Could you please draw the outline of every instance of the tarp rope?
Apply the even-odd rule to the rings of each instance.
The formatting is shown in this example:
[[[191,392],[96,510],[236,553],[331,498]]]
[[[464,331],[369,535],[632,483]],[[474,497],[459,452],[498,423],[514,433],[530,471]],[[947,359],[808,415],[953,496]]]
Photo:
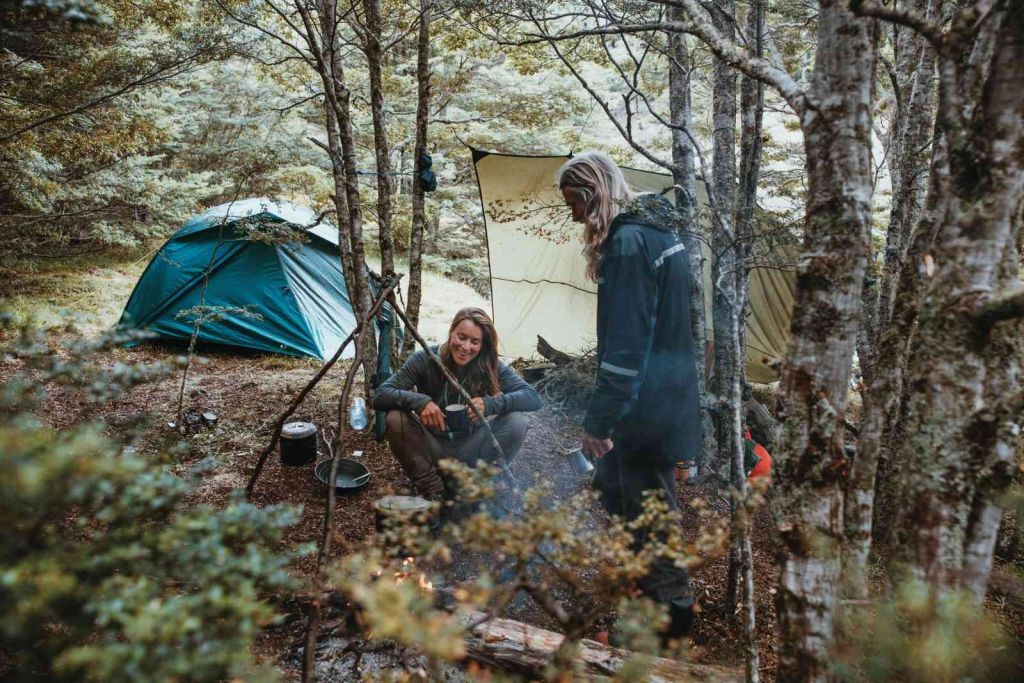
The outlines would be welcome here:
[[[592,101],[592,105],[586,119],[578,131],[569,151],[569,156],[572,156],[584,130],[589,122],[597,102],[594,98]]]

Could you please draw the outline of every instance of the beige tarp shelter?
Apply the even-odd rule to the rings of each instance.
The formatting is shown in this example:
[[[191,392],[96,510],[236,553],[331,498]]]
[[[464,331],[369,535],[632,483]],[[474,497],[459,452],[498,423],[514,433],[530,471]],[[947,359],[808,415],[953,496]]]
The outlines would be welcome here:
[[[587,279],[579,239],[581,227],[572,222],[553,178],[566,156],[529,157],[472,150],[484,213],[490,268],[493,316],[501,338],[501,355],[513,358],[534,356],[538,334],[557,348],[574,354],[595,345],[596,285]],[[746,341],[746,371],[750,381],[767,383],[777,379],[776,364],[784,357],[788,341],[795,277],[791,269],[774,265],[752,270]],[[635,190],[659,193],[672,186],[671,176],[623,167],[626,179]],[[710,250],[704,245],[705,304],[710,322]],[[792,247],[775,247],[788,252],[771,255],[774,264],[792,263]],[[698,184],[698,200],[703,208],[708,204],[703,182]]]

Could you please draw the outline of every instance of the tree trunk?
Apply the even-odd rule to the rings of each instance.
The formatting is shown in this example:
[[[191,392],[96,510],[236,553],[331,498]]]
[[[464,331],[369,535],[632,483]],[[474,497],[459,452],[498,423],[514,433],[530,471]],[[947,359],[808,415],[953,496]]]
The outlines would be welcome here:
[[[347,231],[351,246],[351,278],[346,273],[346,283],[357,320],[363,319],[371,306],[371,296],[362,235],[362,216],[356,160],[356,152],[350,112],[350,92],[346,84],[341,54],[343,48],[338,30],[339,19],[336,0],[320,0],[316,6],[319,30],[309,24],[305,29],[312,35],[321,35],[320,75],[325,91],[325,99],[331,108],[328,119],[332,117],[337,138],[334,142],[335,150],[340,146],[342,171],[334,170],[336,207],[339,211],[339,226],[347,219]],[[367,393],[372,389],[371,380],[375,370],[376,347],[375,331],[371,325],[359,338]],[[344,195],[347,213],[341,214],[340,195]],[[331,151],[332,166],[340,162],[335,152]],[[304,21],[313,22],[307,11],[303,16]],[[343,178],[345,187],[337,188],[337,181]]]
[[[684,218],[687,230],[684,240],[690,265],[690,311],[694,354],[698,380],[698,389],[702,404],[702,452],[694,455],[708,465],[713,461],[715,452],[714,431],[706,382],[707,378],[707,326],[705,312],[701,242],[700,238],[701,230],[697,192],[694,142],[687,134],[692,124],[690,76],[693,68],[684,33],[668,32],[669,74],[669,101],[672,142],[673,181],[676,186],[676,206]],[[682,21],[684,15],[678,7],[669,4],[668,15],[669,21]]]
[[[354,305],[357,300],[356,294],[360,286],[354,255],[351,228],[351,216],[347,191],[348,181],[344,159],[341,124],[338,113],[343,107],[338,99],[348,100],[349,93],[343,82],[332,79],[331,70],[334,60],[331,42],[332,34],[319,34],[316,23],[322,24],[325,13],[331,10],[318,4],[314,9],[302,2],[296,2],[295,6],[301,18],[304,30],[302,34],[311,54],[315,55],[314,64],[324,89],[324,118],[327,141],[326,149],[330,161],[334,191],[331,197],[335,207],[339,255],[347,288]]]
[[[712,381],[709,388],[715,402],[712,413],[717,449],[711,462],[706,464],[718,481],[737,488],[743,484],[743,444],[734,427],[734,415],[738,415],[741,398],[739,391],[739,359],[737,355],[740,335],[737,326],[741,317],[736,236],[734,224],[736,201],[736,161],[735,138],[737,106],[737,72],[718,57],[713,59],[712,119],[713,165],[711,239],[712,261],[712,321],[714,336]],[[740,585],[740,539],[734,530],[729,552],[729,567],[725,609],[733,614],[739,601]],[[715,27],[728,40],[735,39],[731,19],[736,7],[732,0],[717,0],[711,11]],[[732,501],[734,520],[738,509],[737,501]]]
[[[328,142],[328,152],[331,159],[331,168],[334,190],[331,196],[335,209],[338,232],[338,247],[346,285],[349,292],[357,292],[356,270],[353,265],[353,257],[349,226],[350,226],[347,196],[345,192],[346,180],[337,118],[334,106],[325,98],[324,106],[325,112],[325,125]]]
[[[394,273],[394,246],[392,232],[392,186],[390,154],[384,111],[384,101],[382,79],[382,50],[381,46],[382,24],[380,12],[380,0],[363,0],[366,31],[364,49],[367,59],[369,77],[376,163],[378,228],[381,257],[381,276],[386,277]]]
[[[744,350],[752,248],[756,223],[755,213],[762,144],[763,102],[763,83],[744,76],[741,80],[741,150],[736,215],[736,242],[737,268],[735,273],[737,296],[735,353],[737,358],[734,393],[737,399],[733,427],[737,450],[733,452],[734,463],[732,470],[740,475],[734,482],[740,501],[746,503],[748,493],[744,462],[743,423],[742,386],[745,382]],[[749,683],[759,682],[759,657],[757,641],[752,548],[750,533],[750,514],[745,505],[736,508],[741,514],[734,515],[733,524],[736,529],[736,582],[742,584],[742,620],[746,654],[746,678]],[[753,41],[753,52],[760,58],[763,54],[764,18],[763,0],[753,0],[747,13],[746,32],[749,40]],[[730,585],[734,570],[730,565]]]
[[[429,0],[420,0],[421,18],[418,37],[417,68],[417,107],[415,129],[413,194],[412,201],[412,221],[409,254],[409,280],[407,298],[406,314],[414,326],[418,326],[421,299],[422,277],[422,252],[425,221],[425,192],[419,176],[422,156],[427,153],[427,134],[430,94],[430,73],[429,69],[431,4]],[[410,336],[405,339],[404,354],[407,355],[413,351],[414,341]]]
[[[897,455],[905,464],[899,512],[895,523],[896,567],[901,576],[925,582],[939,591],[965,588],[980,602],[988,576],[999,516],[993,505],[1011,481],[1014,468],[1014,449],[1024,402],[1024,306],[1020,302],[1020,214],[1024,191],[1024,4],[1008,2],[971,28],[972,41],[944,43],[940,58],[939,123],[949,150],[949,175],[942,188],[937,237],[930,255],[931,278],[918,327],[919,344],[908,368],[907,382],[910,389],[906,437]]]
[[[777,455],[777,479],[788,484],[778,490],[772,506],[780,538],[778,549],[780,575],[777,603],[780,642],[778,681],[828,681],[840,568],[840,542],[843,530],[843,480],[848,466],[843,441],[846,404],[868,248],[871,219],[872,166],[870,156],[872,96],[876,53],[875,22],[852,15],[844,0],[822,0],[818,17],[818,44],[806,111],[801,116],[807,162],[808,198],[802,254],[799,259],[790,343],[781,383],[785,433]]]
[[[843,587],[852,598],[867,598],[866,570],[872,539],[876,478],[887,420],[898,408],[908,344],[920,306],[921,283],[918,269],[912,267],[903,275],[909,246],[914,240],[929,176],[927,170],[932,150],[931,139],[934,135],[935,54],[925,39],[907,29],[897,29],[893,43],[896,56],[894,93],[897,108],[890,129],[890,174],[893,186],[893,197],[886,240],[884,271],[880,286],[873,258],[865,282],[864,318],[859,336],[858,353],[863,379],[863,407],[857,451],[846,493],[845,521],[847,544],[844,566]],[[929,18],[936,16],[936,0],[913,0],[909,5]],[[887,475],[894,481],[892,459],[885,457]],[[912,252],[917,253],[928,243],[919,242]],[[883,516],[891,518],[896,512],[888,509]],[[892,296],[895,291],[901,292],[898,301]]]
[[[718,480],[735,486],[742,473],[732,472],[733,454],[737,448],[737,437],[732,432],[732,413],[739,408],[740,396],[732,391],[740,360],[735,354],[739,308],[737,246],[734,223],[736,200],[736,156],[735,141],[737,106],[737,72],[722,60],[713,57],[712,120],[713,164],[711,240],[712,258],[712,321],[715,343],[713,349],[713,380],[709,388],[715,402],[713,417],[717,447],[710,469],[718,475]],[[710,13],[720,34],[730,40],[734,39],[732,16],[736,8],[733,0],[717,0]],[[731,551],[731,565],[735,566],[735,545]],[[735,590],[730,597],[735,598]]]

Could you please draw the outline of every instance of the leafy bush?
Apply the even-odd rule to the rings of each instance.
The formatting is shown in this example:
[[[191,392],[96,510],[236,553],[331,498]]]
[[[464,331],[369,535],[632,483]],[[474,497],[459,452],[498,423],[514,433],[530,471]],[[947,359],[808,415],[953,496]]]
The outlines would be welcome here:
[[[89,363],[89,355],[121,338],[113,334],[100,342],[55,349],[42,337],[22,329],[5,355],[17,354],[33,372],[7,381],[0,394],[0,605],[0,675],[9,680],[170,681],[174,680],[219,681],[243,674],[255,675],[250,650],[253,637],[275,614],[262,595],[291,585],[287,567],[292,558],[272,551],[296,516],[296,510],[279,506],[258,509],[237,496],[221,509],[185,505],[195,483],[103,435],[103,423],[81,425],[59,432],[41,423],[31,412],[43,388],[59,381],[81,388],[97,402],[115,396],[123,386],[158,375],[159,367],[139,372],[125,365],[106,370]]]
[[[668,624],[664,608],[638,596],[634,584],[656,560],[667,560],[692,569],[723,553],[728,539],[727,519],[698,504],[693,507],[703,522],[695,540],[686,541],[677,514],[655,495],[645,500],[644,513],[632,521],[595,519],[596,494],[582,489],[560,502],[549,485],[537,484],[519,498],[505,489],[498,468],[478,462],[476,469],[452,460],[440,465],[458,498],[441,505],[440,515],[445,521],[435,537],[420,520],[385,520],[384,531],[357,552],[350,553],[331,570],[331,579],[357,613],[352,629],[337,628],[334,635],[344,637],[370,634],[376,639],[396,641],[413,648],[435,664],[461,660],[467,652],[462,636],[473,626],[503,614],[519,593],[527,595],[567,636],[545,672],[546,680],[566,680],[579,664],[574,660],[579,640],[617,613],[616,627],[622,645],[641,654],[628,661],[615,680],[645,680],[650,654],[678,654],[678,650],[663,651],[657,632]],[[648,542],[637,548],[635,537],[646,537]]]
[[[941,683],[961,681],[1012,681],[1024,663],[1020,651],[1009,635],[968,595],[927,585],[918,581],[909,581],[894,588],[891,595],[873,605],[873,609],[866,613],[855,613],[845,621],[844,628],[850,635],[848,649],[837,658],[837,672],[841,681],[906,681],[912,683]]]

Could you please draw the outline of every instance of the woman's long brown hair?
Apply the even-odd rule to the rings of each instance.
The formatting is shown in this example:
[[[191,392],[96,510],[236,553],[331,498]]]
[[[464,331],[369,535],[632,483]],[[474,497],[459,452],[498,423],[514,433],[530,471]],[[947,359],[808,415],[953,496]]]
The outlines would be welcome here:
[[[447,341],[440,347],[440,355],[443,362],[456,376],[464,375],[460,378],[464,387],[471,396],[476,397],[500,394],[498,355],[498,336],[492,320],[482,309],[475,307],[466,307],[457,312],[449,328],[449,340],[453,331],[463,320],[470,320],[482,330],[482,340],[480,352],[464,369],[460,369],[454,361]]]

